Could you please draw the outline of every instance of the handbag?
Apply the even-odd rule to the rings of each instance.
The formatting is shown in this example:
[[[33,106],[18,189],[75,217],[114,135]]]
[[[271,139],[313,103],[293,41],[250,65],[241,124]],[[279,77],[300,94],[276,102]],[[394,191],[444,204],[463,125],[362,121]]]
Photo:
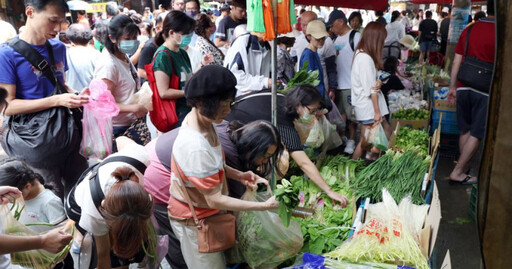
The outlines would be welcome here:
[[[147,79],[153,94],[152,96],[153,110],[149,112],[150,117],[151,121],[158,130],[162,132],[167,132],[174,128],[178,121],[178,118],[176,110],[176,99],[162,99],[159,94],[154,73],[153,67],[155,59],[158,54],[157,52],[153,58],[152,62],[144,67],[146,71],[147,75]],[[179,89],[180,78],[174,74],[176,73],[172,72],[170,76],[169,87],[172,89]],[[168,55],[171,63],[171,67],[174,71],[174,68],[172,58],[168,51],[164,50]]]
[[[491,87],[492,79],[493,75],[494,63],[485,62],[475,57],[471,56],[467,56],[467,54],[469,43],[469,38],[471,30],[474,24],[468,28],[466,35],[464,56],[464,60],[460,66],[457,76],[457,80],[465,85],[470,87],[480,92],[485,93],[489,93]]]
[[[21,114],[10,116],[4,124],[5,135],[2,140],[2,146],[8,155],[24,161],[35,167],[45,167],[54,166],[60,164],[73,152],[79,149],[81,138],[81,120],[82,115],[80,109],[71,109],[60,106],[33,113]],[[44,57],[27,43],[19,38],[14,38],[9,43],[10,47],[27,59],[29,63],[44,74],[51,82],[55,87],[53,95],[66,93],[65,86],[55,77],[54,70],[55,66],[52,47],[47,40],[45,44],[50,58],[50,64],[46,61]]]
[[[151,140],[151,134],[147,125],[146,118],[147,117],[141,117],[143,118],[139,118],[129,126],[127,130],[121,136],[125,136],[135,141],[136,143],[144,146],[148,144]]]
[[[192,213],[193,219],[198,231],[198,249],[199,253],[213,253],[227,250],[235,245],[235,216],[229,213],[223,214],[218,214],[198,220],[196,213],[189,195],[185,187],[181,170],[177,169],[176,177],[179,179],[179,184],[182,191]],[[172,160],[174,167],[177,167],[173,156]],[[226,180],[224,175],[223,184],[226,184]]]

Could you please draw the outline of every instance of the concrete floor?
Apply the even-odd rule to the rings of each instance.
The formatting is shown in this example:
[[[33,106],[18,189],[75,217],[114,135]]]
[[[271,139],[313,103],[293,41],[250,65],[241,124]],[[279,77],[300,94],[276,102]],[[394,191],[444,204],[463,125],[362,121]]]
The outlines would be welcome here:
[[[469,214],[469,204],[472,185],[455,185],[449,184],[448,177],[455,164],[456,158],[456,153],[452,150],[444,152],[441,146],[441,157],[438,166],[436,179],[441,203],[442,217],[436,245],[435,265],[440,269],[448,248],[450,252],[452,268],[475,269],[480,268],[481,260],[481,255],[476,221]],[[471,175],[478,175],[479,163],[482,150],[480,149],[471,163]]]

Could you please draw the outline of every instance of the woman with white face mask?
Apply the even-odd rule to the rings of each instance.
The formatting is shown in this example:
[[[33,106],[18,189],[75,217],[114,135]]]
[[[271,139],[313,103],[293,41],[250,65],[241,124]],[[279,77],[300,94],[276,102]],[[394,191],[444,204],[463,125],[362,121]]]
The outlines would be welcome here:
[[[103,42],[105,47],[95,69],[94,77],[97,79],[102,79],[112,93],[120,110],[119,115],[113,118],[114,136],[127,135],[139,144],[145,144],[149,142],[150,138],[149,131],[144,127],[145,123],[145,117],[148,111],[144,106],[133,103],[133,97],[135,93],[140,87],[139,77],[136,69],[131,62],[127,55],[135,53],[139,47],[140,42],[136,39],[140,33],[140,28],[127,16],[122,14],[116,16],[110,21],[108,29],[108,35]]]
[[[190,43],[193,31],[196,24],[195,20],[191,18],[182,12],[173,10],[166,15],[163,22],[162,31],[157,34],[155,38],[155,44],[159,47],[155,53],[154,58],[153,69],[157,88],[161,99],[176,99],[176,113],[178,117],[178,123],[176,127],[180,126],[182,121],[191,109],[186,103],[183,89],[188,79],[192,76],[193,72],[191,61],[185,49]],[[208,57],[204,56],[201,62],[201,66],[206,65],[213,60],[211,55]]]
[[[316,166],[309,158],[303,150],[303,146],[314,123],[315,115],[323,113],[323,97],[317,89],[311,85],[300,85],[287,92],[286,95],[278,94],[277,99],[277,129],[278,129],[285,147],[289,154],[307,176],[334,201],[345,207],[348,201],[347,197],[332,190],[322,177]],[[234,103],[230,113],[225,120],[232,121],[236,120],[246,124],[258,120],[264,120],[271,121],[271,94],[269,90],[262,90],[262,91],[239,97]]]

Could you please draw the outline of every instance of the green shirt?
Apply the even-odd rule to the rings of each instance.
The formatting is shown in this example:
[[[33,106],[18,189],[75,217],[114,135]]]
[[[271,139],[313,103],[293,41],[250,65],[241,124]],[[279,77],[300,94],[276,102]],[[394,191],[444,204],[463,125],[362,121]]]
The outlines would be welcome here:
[[[186,51],[180,48],[179,52],[175,52],[162,45],[157,50],[155,53],[155,57],[153,67],[154,72],[158,70],[166,73],[170,78],[172,74],[180,78],[179,91],[183,89],[185,84],[192,74],[191,62]],[[186,98],[179,98],[176,103],[176,107],[178,118],[182,114],[187,114],[191,110],[186,103]],[[167,53],[160,51],[166,50],[170,55],[172,59],[170,59]]]

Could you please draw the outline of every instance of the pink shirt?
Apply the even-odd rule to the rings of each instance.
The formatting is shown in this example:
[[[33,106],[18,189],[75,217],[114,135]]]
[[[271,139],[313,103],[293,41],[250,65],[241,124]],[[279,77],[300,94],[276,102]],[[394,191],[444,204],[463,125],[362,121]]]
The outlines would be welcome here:
[[[155,139],[145,146],[147,152],[149,156],[151,163],[147,168],[144,175],[144,186],[146,190],[153,196],[155,203],[163,204],[167,204],[169,200],[170,196],[169,187],[170,189],[170,171],[163,165],[161,163],[156,153],[155,147],[158,140],[159,139]]]

